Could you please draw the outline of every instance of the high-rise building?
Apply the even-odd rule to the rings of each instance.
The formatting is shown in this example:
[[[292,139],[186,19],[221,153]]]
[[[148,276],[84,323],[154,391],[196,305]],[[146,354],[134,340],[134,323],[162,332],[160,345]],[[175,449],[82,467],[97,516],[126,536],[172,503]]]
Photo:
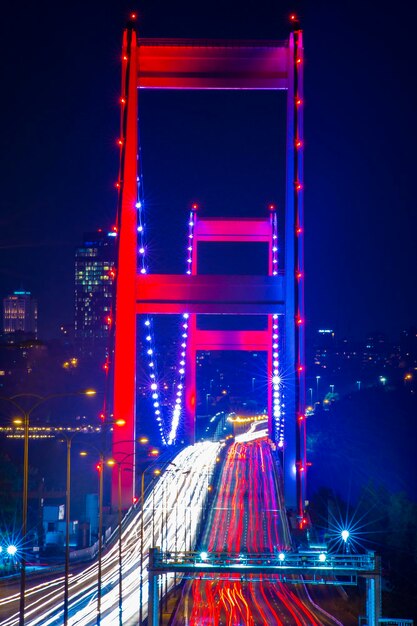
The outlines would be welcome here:
[[[82,246],[76,249],[75,258],[75,337],[82,342],[92,342],[107,339],[109,332],[109,318],[111,311],[113,292],[113,280],[112,276],[116,254],[115,233],[99,232],[85,234]]]
[[[37,302],[28,291],[16,291],[3,299],[3,331],[6,335],[18,332],[37,336]]]

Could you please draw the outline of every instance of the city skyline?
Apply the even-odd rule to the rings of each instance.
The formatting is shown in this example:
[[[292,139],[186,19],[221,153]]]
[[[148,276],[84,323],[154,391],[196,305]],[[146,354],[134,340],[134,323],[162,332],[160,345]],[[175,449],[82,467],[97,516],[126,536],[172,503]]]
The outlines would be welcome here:
[[[369,328],[395,335],[416,322],[414,231],[416,227],[412,190],[411,148],[416,129],[414,118],[406,116],[415,93],[402,82],[413,62],[413,50],[405,51],[393,42],[390,12],[381,10],[375,20],[371,8],[351,5],[348,10],[323,2],[312,8],[297,2],[308,44],[306,62],[306,279],[307,329],[325,325],[335,327],[338,333],[361,337]],[[39,298],[40,336],[57,336],[59,325],[73,321],[73,253],[85,231],[112,226],[116,209],[117,155],[120,33],[130,6],[75,5],[63,20],[48,3],[41,9],[24,4],[9,9],[4,21],[11,26],[3,41],[9,98],[2,103],[4,119],[11,120],[5,131],[5,183],[1,211],[2,217],[0,293],[2,297],[22,285]],[[185,245],[187,212],[191,202],[197,198],[206,214],[222,213],[225,208],[236,214],[261,214],[270,200],[283,205],[281,154],[271,154],[271,145],[280,134],[274,110],[280,106],[279,94],[244,94],[242,107],[232,94],[201,98],[198,94],[173,94],[164,106],[155,94],[144,94],[142,140],[144,147],[145,195],[151,240],[151,264],[157,269],[166,262],[182,265],[181,237]],[[233,3],[201,9],[185,3],[181,12],[164,2],[139,6],[139,32],[145,36],[248,37],[258,38],[285,37],[289,3],[263,5],[256,11],[247,12]],[[22,85],[15,70],[24,66],[28,45],[34,56],[30,75]],[[72,52],[62,63],[54,51],[64,40]],[[24,154],[27,166],[23,176],[17,164]],[[237,142],[240,154],[232,158],[229,146]],[[18,31],[26,46],[12,45]]]

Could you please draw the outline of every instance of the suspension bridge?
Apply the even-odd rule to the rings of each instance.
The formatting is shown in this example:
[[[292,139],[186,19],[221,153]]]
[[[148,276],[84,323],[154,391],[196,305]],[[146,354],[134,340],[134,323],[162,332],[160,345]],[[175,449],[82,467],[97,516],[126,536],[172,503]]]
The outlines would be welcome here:
[[[138,37],[133,20],[123,33],[122,62],[120,160],[116,230],[118,253],[115,275],[115,300],[111,322],[114,347],[105,365],[112,382],[113,457],[116,463],[134,459],[137,423],[143,418],[136,415],[136,367],[139,358],[147,372],[154,419],[163,444],[172,450],[164,469],[155,475],[134,506],[135,477],[133,472],[118,472],[112,486],[112,506],[126,511],[120,524],[92,564],[72,568],[68,582],[67,607],[62,604],[63,575],[58,574],[31,581],[26,590],[23,624],[49,626],[66,623],[72,626],[159,624],[185,625],[292,624],[310,626],[342,623],[321,607],[312,588],[354,585],[363,577],[367,591],[366,623],[371,626],[381,623],[379,559],[373,554],[331,554],[324,550],[298,551],[296,537],[306,538],[309,524],[305,509],[307,463],[305,417],[303,149],[303,35],[296,19],[286,41],[207,41],[146,39]],[[140,96],[143,90],[283,90],[286,94],[286,188],[284,232],[278,232],[276,206],[270,205],[263,216],[233,218],[206,218],[195,203],[190,210],[184,274],[154,274],[148,264],[146,216],[138,125]],[[266,352],[267,408],[264,420],[235,440],[196,441],[196,355],[199,350],[253,350]],[[267,249],[267,271],[261,276],[208,275],[200,272],[199,244],[213,242],[263,243]],[[181,317],[177,375],[169,411],[159,379],[154,324],[154,315],[176,315]],[[198,326],[198,315],[264,316],[264,330],[205,330]],[[17,608],[18,592],[3,597],[1,612],[3,626],[22,624]],[[145,354],[137,354],[137,317],[145,349]]]

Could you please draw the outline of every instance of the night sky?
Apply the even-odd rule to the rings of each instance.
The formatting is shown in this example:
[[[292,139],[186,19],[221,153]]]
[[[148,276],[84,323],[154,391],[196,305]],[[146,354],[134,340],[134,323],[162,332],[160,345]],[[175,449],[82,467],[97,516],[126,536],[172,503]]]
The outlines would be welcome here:
[[[216,2],[182,2],[152,1],[138,3],[75,0],[71,3],[33,2],[9,2],[2,9],[0,41],[2,74],[2,139],[0,237],[0,297],[20,288],[31,290],[39,302],[40,337],[54,337],[61,322],[73,322],[73,278],[74,250],[85,231],[111,226],[115,215],[118,150],[120,55],[122,30],[130,9],[139,10],[139,31],[142,36],[229,38],[286,38],[288,15],[293,8],[299,11],[304,31],[306,63],[305,172],[307,321],[311,330],[321,326],[334,327],[338,333],[360,337],[368,330],[383,330],[395,337],[401,329],[417,322],[415,167],[416,124],[415,53],[413,30],[416,14],[411,2],[401,3],[400,9],[374,2]],[[150,233],[151,269],[183,270],[187,209],[197,199],[207,214],[261,215],[270,201],[283,205],[283,98],[279,93],[181,93],[143,93],[140,112],[146,208]]]

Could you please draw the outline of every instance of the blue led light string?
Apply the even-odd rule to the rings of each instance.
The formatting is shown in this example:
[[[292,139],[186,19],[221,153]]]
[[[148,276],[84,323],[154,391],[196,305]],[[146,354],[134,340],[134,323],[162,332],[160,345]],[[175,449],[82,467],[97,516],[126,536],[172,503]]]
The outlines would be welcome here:
[[[154,329],[154,321],[152,316],[147,316],[143,324],[145,353],[146,355],[151,396],[156,424],[157,423],[162,444],[166,445],[167,441],[163,416],[161,408],[162,405],[156,355]],[[137,179],[138,187],[138,200],[136,207],[138,212],[137,219],[138,243],[138,248],[137,252],[139,261],[138,265],[140,274],[147,274],[148,270],[146,254],[146,235],[144,209],[143,174]]]
[[[278,443],[278,447],[282,448],[284,444],[284,413],[283,406],[281,402],[282,394],[282,382],[280,373],[279,350],[279,322],[277,314],[272,314],[272,363],[273,407],[274,429],[275,439]],[[272,276],[278,275],[278,231],[276,210],[272,215]]]
[[[185,384],[185,363],[188,335],[188,322],[189,314],[185,312],[182,316],[181,331],[181,336],[179,365],[177,368],[178,380],[175,385],[175,399],[172,406],[171,426],[168,438],[168,445],[175,443],[176,438],[182,412]],[[193,204],[193,208],[190,212],[188,226],[188,240],[187,249],[186,274],[191,276],[192,270],[193,247],[194,235],[194,230],[197,206]]]

